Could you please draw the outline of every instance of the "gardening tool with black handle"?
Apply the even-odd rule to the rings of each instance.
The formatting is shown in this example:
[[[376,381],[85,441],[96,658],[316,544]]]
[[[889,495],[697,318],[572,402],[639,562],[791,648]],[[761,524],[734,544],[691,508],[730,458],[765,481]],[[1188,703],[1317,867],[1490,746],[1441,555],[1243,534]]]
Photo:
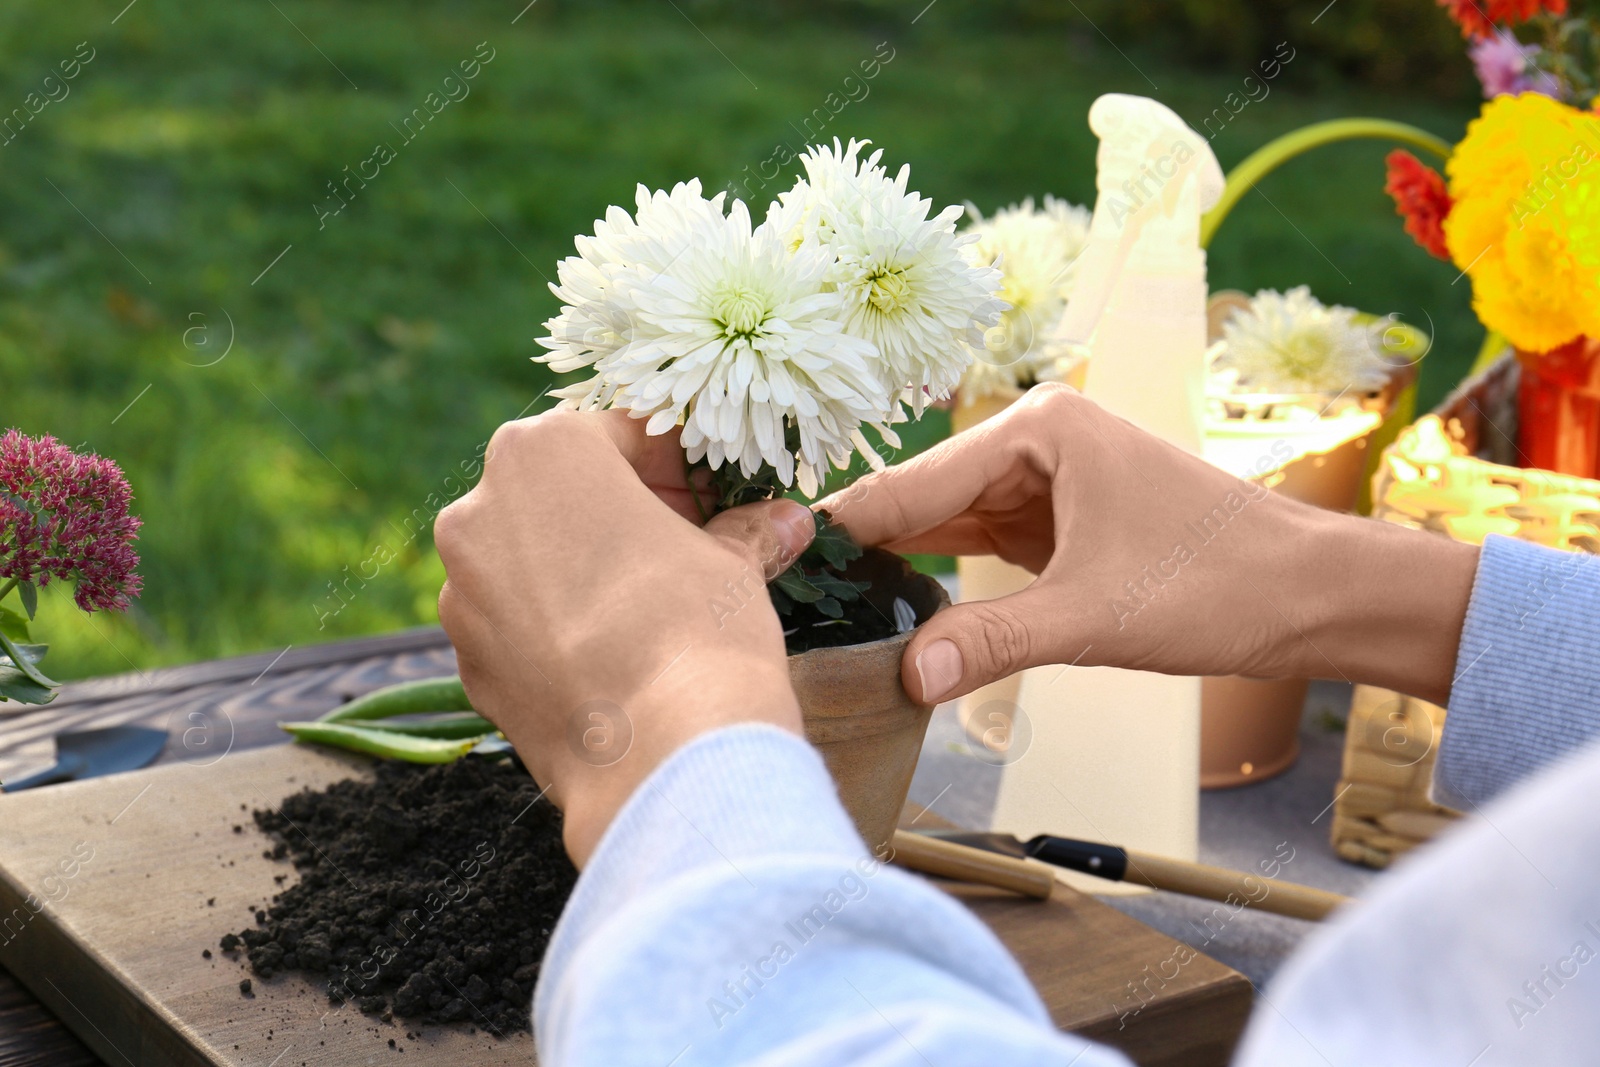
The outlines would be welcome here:
[[[1323,919],[1336,908],[1350,902],[1350,898],[1312,887],[1268,878],[1249,872],[1235,871],[1104,844],[1042,834],[1024,842],[1010,834],[956,830],[928,830],[919,832],[932,839],[1020,859],[1030,858],[1111,881],[1123,881],[1210,900],[1247,906],[1266,912],[1314,921]]]

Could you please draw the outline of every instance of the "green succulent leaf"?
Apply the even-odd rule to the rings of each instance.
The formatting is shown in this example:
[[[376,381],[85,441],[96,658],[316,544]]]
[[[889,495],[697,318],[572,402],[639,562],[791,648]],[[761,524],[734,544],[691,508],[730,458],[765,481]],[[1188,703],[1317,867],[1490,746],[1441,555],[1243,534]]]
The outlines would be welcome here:
[[[39,685],[13,666],[9,665],[9,659],[5,659],[5,665],[0,665],[0,701],[12,701],[23,704],[34,705],[48,704],[55,698],[57,690],[51,687]]]
[[[46,656],[49,646],[44,644],[16,642],[13,646],[29,664],[38,664]],[[14,662],[12,654],[0,654],[0,666],[18,667],[22,665]]]
[[[22,614],[4,606],[0,606],[0,629],[16,642],[23,643],[28,642],[30,638],[28,619]]]
[[[372,723],[372,728],[412,736],[445,739],[479,738],[485,735],[494,733],[497,729],[492,723],[473,712],[448,712],[377,720]]]
[[[48,646],[31,644],[27,645],[20,645],[8,634],[0,628],[0,651],[5,655],[0,660],[0,665],[8,665],[15,668],[37,685],[46,688],[56,688],[59,684],[42,673],[35,664],[43,657]]]
[[[24,581],[19,583],[18,590],[20,598],[28,619],[32,620],[36,617],[37,605],[37,589],[33,583]]]
[[[279,727],[301,741],[313,742],[415,763],[447,763],[462,757],[477,744],[481,737],[475,736],[462,739],[445,739],[411,735],[379,728],[321,721],[278,723]]]
[[[382,719],[398,715],[434,712],[473,711],[458,675],[395,684],[366,694],[325,714],[319,721],[328,722],[343,722]]]

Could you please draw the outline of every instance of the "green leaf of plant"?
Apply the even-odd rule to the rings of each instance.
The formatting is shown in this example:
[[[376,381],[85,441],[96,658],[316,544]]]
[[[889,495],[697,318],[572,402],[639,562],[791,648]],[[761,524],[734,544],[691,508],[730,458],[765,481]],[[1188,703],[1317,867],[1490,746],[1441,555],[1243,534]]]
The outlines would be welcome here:
[[[320,717],[321,722],[338,722],[382,719],[397,715],[432,712],[472,711],[471,704],[467,699],[459,676],[448,676],[399,683],[365,694]]]
[[[15,643],[15,647],[29,663],[36,664],[42,661],[48,651],[49,646],[45,644],[23,643]],[[9,654],[0,654],[0,666],[18,667]]]
[[[832,597],[825,596],[816,601],[815,606],[820,613],[834,619],[843,618],[843,608],[839,601]]]
[[[447,763],[464,756],[482,738],[476,736],[463,739],[440,739],[415,736],[378,728],[320,721],[278,723],[279,727],[299,739],[368,753],[382,757],[418,763]]]
[[[0,649],[8,657],[11,664],[17,668],[37,685],[48,688],[56,688],[59,684],[42,673],[35,665],[38,658],[42,658],[46,646],[31,645],[26,647],[37,650],[33,656],[23,652],[16,642],[0,628]]]
[[[0,629],[17,642],[28,642],[30,638],[28,619],[22,614],[4,606],[0,606]]]
[[[869,587],[869,583],[859,583],[846,580],[826,570],[819,570],[807,573],[806,578],[814,586],[827,595],[843,601],[855,601]]]
[[[19,595],[28,619],[32,620],[36,617],[37,605],[37,588],[30,582],[21,582],[18,586]]]
[[[56,696],[56,690],[49,687],[38,685],[13,666],[0,666],[0,701],[8,700],[31,705],[41,705],[50,703]]]
[[[816,587],[798,567],[792,567],[779,576],[772,584],[797,603],[815,603],[825,595],[822,590]]]
[[[863,550],[843,527],[833,523],[827,513],[817,512],[815,516],[816,524],[816,534],[807,555],[814,553],[820,556],[832,567],[842,569],[850,562],[863,555]]]

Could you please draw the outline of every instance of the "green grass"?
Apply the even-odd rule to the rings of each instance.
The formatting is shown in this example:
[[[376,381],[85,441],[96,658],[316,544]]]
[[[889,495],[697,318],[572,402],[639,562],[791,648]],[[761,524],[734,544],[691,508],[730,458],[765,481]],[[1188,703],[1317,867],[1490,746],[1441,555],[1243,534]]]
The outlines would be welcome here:
[[[1095,36],[980,35],[941,28],[937,12],[877,29],[690,23],[664,3],[570,10],[546,0],[510,24],[523,3],[199,3],[141,0],[112,24],[122,1],[34,0],[0,12],[0,115],[17,106],[85,39],[97,51],[62,101],[48,105],[0,154],[0,423],[90,447],[123,463],[136,490],[147,593],[128,617],[81,616],[57,593],[41,609],[54,675],[72,677],[329,639],[432,621],[442,573],[425,528],[495,426],[536,404],[549,376],[527,360],[555,303],[544,283],[608,203],[630,203],[635,182],[660,187],[696,175],[718,189],[802,137],[795,127],[887,40],[894,57],[823,133],[871,136],[938,203],[971,200],[984,209],[1045,192],[1092,201],[1094,141],[1083,116],[1101,91],[1152,93],[1198,123],[1249,73],[1189,71],[1124,43],[1130,61]],[[1212,247],[1213,287],[1309,286],[1323,298],[1437,327],[1439,342],[1425,367],[1424,405],[1460,375],[1478,343],[1465,283],[1409,243],[1381,190],[1383,145],[1334,147],[1275,176],[1236,210]],[[1404,119],[1454,139],[1469,108],[1315,86],[1290,63],[1266,100],[1251,104],[1212,141],[1225,168],[1273,135],[1321,118],[1364,113]],[[484,41],[496,52],[463,102],[450,104],[409,144],[392,128]],[[320,230],[315,205],[381,141],[397,156]],[[917,448],[946,431],[938,417],[912,434]]]

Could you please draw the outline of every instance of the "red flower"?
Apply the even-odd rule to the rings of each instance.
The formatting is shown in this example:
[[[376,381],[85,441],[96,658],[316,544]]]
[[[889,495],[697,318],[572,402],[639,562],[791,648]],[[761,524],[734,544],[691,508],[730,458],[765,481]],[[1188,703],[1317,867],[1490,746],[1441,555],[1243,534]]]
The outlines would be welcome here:
[[[125,610],[143,586],[134,571],[139,558],[131,547],[142,521],[128,512],[132,492],[120,468],[110,460],[74,452],[49,435],[34,439],[13,429],[0,436],[0,578],[47,585],[52,578],[76,582],[75,601],[85,612],[100,609]]]
[[[1560,16],[1567,13],[1567,0],[1436,0],[1460,26],[1465,38],[1482,38],[1494,33],[1497,24],[1511,25],[1528,20],[1544,13]]]
[[[1407,151],[1396,149],[1386,158],[1387,174],[1385,190],[1395,201],[1398,214],[1405,219],[1405,231],[1424,249],[1440,259],[1450,260],[1441,224],[1453,206],[1444,178]]]

